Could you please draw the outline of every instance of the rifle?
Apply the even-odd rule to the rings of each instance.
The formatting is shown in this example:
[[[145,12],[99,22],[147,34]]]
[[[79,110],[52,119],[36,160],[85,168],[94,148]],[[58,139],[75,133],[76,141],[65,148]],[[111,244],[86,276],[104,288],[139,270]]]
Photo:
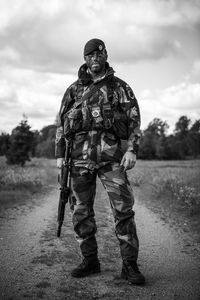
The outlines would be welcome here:
[[[65,158],[65,162],[61,168],[61,172],[58,176],[58,181],[60,185],[59,205],[58,206],[58,215],[57,220],[58,224],[57,233],[57,237],[60,237],[61,232],[61,228],[63,224],[65,212],[65,206],[71,196],[71,155],[72,143],[72,139],[68,140]],[[70,205],[71,207],[71,202]]]

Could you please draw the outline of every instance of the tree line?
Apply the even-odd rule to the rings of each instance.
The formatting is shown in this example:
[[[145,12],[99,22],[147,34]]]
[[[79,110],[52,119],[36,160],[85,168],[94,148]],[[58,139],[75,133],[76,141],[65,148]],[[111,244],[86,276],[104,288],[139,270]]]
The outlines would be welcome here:
[[[165,160],[178,159],[197,158],[200,154],[200,120],[197,120],[192,124],[191,120],[186,116],[181,116],[176,123],[174,128],[173,134],[167,135],[168,124],[157,118],[150,122],[147,128],[143,131],[140,146],[139,158],[143,159],[161,159]]]
[[[7,164],[18,164],[24,166],[25,162],[30,160],[32,156],[33,157],[55,158],[55,141],[56,125],[53,124],[43,127],[40,131],[36,130],[32,131],[27,119],[23,119],[18,126],[14,128],[10,134],[3,132],[0,136],[0,156],[6,156],[6,160]]]
[[[169,127],[167,123],[158,118],[154,118],[148,125],[146,129],[142,131],[140,146],[138,157],[141,159],[147,159],[172,160],[192,158],[196,158],[200,157],[200,120],[196,120],[193,124],[187,116],[181,116],[176,123],[173,134],[167,135],[167,131]],[[32,131],[27,119],[23,119],[19,124],[19,125],[12,130],[11,134],[1,133],[0,138],[0,155],[5,155],[8,164],[19,164],[23,166],[31,157],[36,157],[55,158],[55,139],[56,125],[54,124],[43,127],[40,131]]]

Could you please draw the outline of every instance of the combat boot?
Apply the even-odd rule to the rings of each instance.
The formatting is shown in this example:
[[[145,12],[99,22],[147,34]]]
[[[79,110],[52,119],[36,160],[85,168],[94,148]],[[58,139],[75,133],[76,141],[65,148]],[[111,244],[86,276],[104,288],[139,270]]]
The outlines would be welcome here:
[[[145,282],[145,278],[141,272],[140,272],[136,261],[125,261],[124,259],[121,274],[121,278],[128,280],[128,282],[133,284],[140,285],[144,284]]]
[[[80,265],[79,265],[74,269],[72,270],[71,275],[74,277],[84,277],[89,275],[92,274],[101,272],[100,265],[100,263],[97,257],[93,258],[84,258]]]

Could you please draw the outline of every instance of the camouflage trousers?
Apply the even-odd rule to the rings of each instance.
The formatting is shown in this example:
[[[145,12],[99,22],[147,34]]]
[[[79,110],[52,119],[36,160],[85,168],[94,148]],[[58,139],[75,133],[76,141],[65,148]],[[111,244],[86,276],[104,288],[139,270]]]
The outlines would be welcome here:
[[[72,186],[74,195],[76,198],[76,203],[73,214],[73,225],[80,247],[83,256],[86,257],[96,256],[98,252],[97,242],[95,236],[97,229],[96,223],[95,221],[94,202],[96,191],[96,182],[97,176],[99,177],[108,194],[115,224],[115,232],[119,242],[121,255],[123,260],[137,260],[139,245],[134,218],[134,212],[132,209],[134,202],[134,197],[126,174],[120,166],[119,163],[109,163],[101,167],[94,169],[92,172],[82,167],[72,167]]]

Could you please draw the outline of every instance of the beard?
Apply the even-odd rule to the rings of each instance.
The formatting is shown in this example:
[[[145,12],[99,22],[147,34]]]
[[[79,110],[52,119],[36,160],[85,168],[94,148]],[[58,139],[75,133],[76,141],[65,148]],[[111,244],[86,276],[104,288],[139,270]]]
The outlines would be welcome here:
[[[104,65],[98,62],[93,62],[95,63],[91,63],[89,66],[90,72],[95,73],[93,74],[98,74],[103,72],[104,68],[105,68]]]

